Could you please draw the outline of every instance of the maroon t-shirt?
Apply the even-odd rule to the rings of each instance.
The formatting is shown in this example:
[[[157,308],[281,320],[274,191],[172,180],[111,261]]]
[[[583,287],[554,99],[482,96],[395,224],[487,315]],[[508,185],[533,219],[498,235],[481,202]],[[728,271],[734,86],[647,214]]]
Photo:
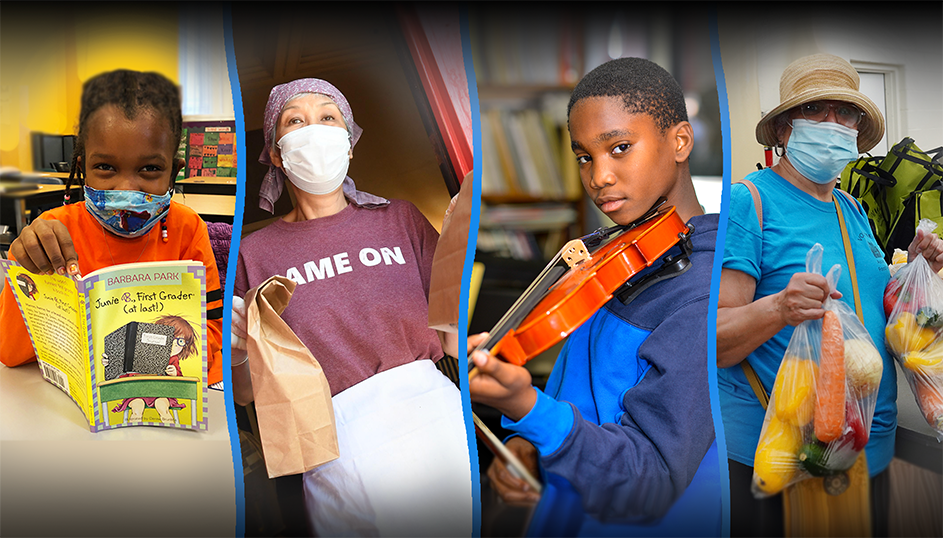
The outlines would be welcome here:
[[[334,395],[382,371],[420,359],[439,360],[444,355],[435,331],[427,327],[429,285],[432,261],[438,236],[437,232],[413,204],[400,200],[391,200],[389,205],[370,208],[350,204],[336,215],[295,223],[279,220],[241,240],[234,290],[241,297],[273,275],[285,276],[299,283],[282,317],[320,363]]]

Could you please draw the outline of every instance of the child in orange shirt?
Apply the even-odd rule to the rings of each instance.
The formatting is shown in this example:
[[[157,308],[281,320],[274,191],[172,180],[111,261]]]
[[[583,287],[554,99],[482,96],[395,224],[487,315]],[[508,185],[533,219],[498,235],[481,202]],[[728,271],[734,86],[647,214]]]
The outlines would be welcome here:
[[[208,384],[222,388],[221,353],[222,297],[217,269],[205,222],[191,209],[172,201],[174,179],[185,163],[175,156],[183,131],[179,88],[160,74],[118,70],[95,76],[83,85],[78,133],[63,207],[44,212],[21,232],[10,248],[10,256],[30,272],[78,276],[108,266],[142,261],[193,260],[202,262],[206,266],[208,361]],[[0,345],[0,362],[11,367],[36,360],[34,350],[8,281],[4,282],[0,300],[0,325],[3,329],[3,339]],[[72,184],[76,182],[84,188],[85,202],[69,204]]]

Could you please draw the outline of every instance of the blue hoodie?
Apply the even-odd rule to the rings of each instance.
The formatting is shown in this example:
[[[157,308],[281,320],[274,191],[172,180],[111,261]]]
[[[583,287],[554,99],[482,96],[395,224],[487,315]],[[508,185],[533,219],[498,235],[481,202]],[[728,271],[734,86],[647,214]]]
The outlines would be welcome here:
[[[531,521],[529,535],[600,536],[610,535],[687,536],[721,534],[721,491],[719,465],[708,387],[707,312],[718,218],[716,214],[693,217],[691,268],[682,275],[654,284],[626,306],[615,297],[570,336],[555,364],[545,391],[539,391],[535,407],[516,424],[503,417],[503,425],[533,443],[539,451],[545,486],[543,495]]]

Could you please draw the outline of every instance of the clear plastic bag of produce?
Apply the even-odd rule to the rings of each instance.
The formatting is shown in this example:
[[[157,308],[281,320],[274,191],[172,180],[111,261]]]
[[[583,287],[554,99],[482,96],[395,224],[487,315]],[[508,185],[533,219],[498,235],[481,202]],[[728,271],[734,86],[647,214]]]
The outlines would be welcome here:
[[[841,300],[827,298],[823,305],[825,318],[805,321],[796,327],[776,376],[755,456],[752,492],[757,499],[777,494],[790,484],[812,477],[824,477],[840,474],[850,469],[867,443],[883,368],[881,356],[853,309]],[[816,243],[807,255],[806,271],[821,274],[823,246]],[[841,275],[841,267],[835,264],[826,276],[830,289],[834,290]]]
[[[888,320],[885,331],[887,349],[898,362],[911,388],[921,412],[928,423],[936,431],[938,439],[943,440],[943,279],[933,271],[923,256],[917,256],[915,260],[906,264],[891,278],[885,290],[884,305]],[[922,221],[917,227],[931,233],[936,226],[932,221]]]

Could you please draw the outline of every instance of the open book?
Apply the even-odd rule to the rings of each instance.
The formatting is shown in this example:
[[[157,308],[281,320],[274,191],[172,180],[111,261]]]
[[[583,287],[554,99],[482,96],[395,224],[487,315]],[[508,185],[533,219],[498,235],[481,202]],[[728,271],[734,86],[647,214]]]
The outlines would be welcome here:
[[[32,274],[10,260],[0,260],[24,319],[44,378],[68,394],[84,413],[93,432],[131,425],[151,425],[207,430],[207,362],[206,287],[205,268],[202,263],[188,260],[126,264],[103,268],[77,280],[65,276]]]

